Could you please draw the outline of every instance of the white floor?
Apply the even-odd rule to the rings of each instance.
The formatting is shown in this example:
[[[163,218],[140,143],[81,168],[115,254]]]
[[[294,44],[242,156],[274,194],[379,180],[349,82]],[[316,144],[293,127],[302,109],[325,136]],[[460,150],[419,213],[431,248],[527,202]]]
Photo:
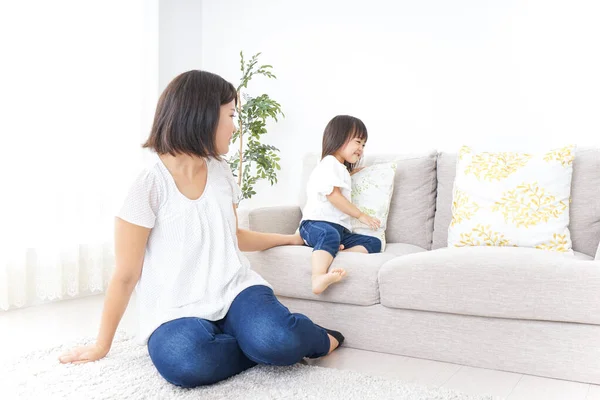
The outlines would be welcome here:
[[[345,369],[422,384],[432,387],[442,387],[474,394],[488,394],[511,400],[525,399],[530,400],[600,400],[600,386],[484,369],[347,348],[341,348],[330,355],[318,360],[310,360],[309,363],[325,367]],[[0,312],[0,355],[3,359],[15,357],[34,349],[57,345],[75,340],[83,336],[95,336],[100,318],[103,296],[94,296],[86,298],[73,300],[6,312]],[[135,324],[135,316],[128,310],[125,314],[120,329],[133,333]]]

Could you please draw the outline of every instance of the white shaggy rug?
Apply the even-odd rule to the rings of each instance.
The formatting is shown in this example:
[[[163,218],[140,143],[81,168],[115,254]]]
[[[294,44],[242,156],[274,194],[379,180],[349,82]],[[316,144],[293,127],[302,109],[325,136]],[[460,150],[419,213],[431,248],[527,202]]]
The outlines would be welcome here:
[[[139,346],[134,341],[122,334],[118,334],[108,357],[97,362],[77,365],[61,365],[57,360],[58,356],[71,345],[36,351],[14,360],[0,365],[0,398],[4,400],[15,399],[120,399],[291,399],[355,399],[359,400],[404,399],[474,400],[491,399],[491,397],[468,395],[442,389],[438,390],[407,384],[399,381],[365,375],[354,372],[299,364],[289,367],[257,366],[227,380],[211,386],[192,389],[180,389],[164,381],[153,367],[145,347]],[[90,343],[92,339],[78,341],[81,345]]]

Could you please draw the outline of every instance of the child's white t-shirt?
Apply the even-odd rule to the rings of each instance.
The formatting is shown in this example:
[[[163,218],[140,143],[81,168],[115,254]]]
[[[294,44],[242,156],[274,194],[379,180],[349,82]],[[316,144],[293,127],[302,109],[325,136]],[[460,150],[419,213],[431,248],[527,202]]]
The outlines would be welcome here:
[[[214,321],[221,319],[226,315],[232,302],[241,291],[253,285],[270,285],[250,268],[249,259],[239,250],[236,232],[236,220],[232,204],[239,202],[241,193],[226,161],[208,159],[207,164],[208,172],[206,186],[200,198],[193,200],[186,197],[177,189],[174,179],[158,156],[156,162],[139,175],[132,186],[117,217],[131,223],[151,229],[146,248],[141,276],[136,287],[139,315],[138,341],[145,345],[153,331],[163,323],[183,317],[196,317]]]
[[[339,187],[342,194],[348,201],[351,201],[351,177],[345,165],[341,163],[332,155],[328,155],[322,159],[312,172],[307,183],[307,202],[303,210],[303,215],[302,220],[315,220],[331,222],[341,225],[350,230],[352,229],[351,222],[352,217],[344,213],[338,209],[330,202],[326,196],[332,193],[334,187]]]

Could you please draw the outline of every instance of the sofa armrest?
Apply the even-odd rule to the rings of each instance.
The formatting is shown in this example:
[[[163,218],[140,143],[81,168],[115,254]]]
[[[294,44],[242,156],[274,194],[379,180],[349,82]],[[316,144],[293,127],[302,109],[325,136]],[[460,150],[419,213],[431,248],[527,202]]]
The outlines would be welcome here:
[[[249,211],[248,218],[248,225],[250,230],[254,231],[270,233],[291,234],[295,233],[299,226],[302,214],[299,206],[277,206],[275,207],[268,207],[253,209]]]

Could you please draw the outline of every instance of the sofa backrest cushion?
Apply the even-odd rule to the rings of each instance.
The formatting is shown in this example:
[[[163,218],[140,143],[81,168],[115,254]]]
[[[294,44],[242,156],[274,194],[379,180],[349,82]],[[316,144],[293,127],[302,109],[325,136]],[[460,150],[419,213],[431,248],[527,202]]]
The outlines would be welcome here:
[[[570,222],[569,227],[574,250],[593,257],[597,249],[600,239],[600,149],[577,148],[573,165],[573,171],[571,193]],[[437,178],[438,184],[432,249],[447,247],[448,229],[452,216],[451,212],[452,192],[456,169],[457,154],[441,153],[438,155],[437,170]]]

